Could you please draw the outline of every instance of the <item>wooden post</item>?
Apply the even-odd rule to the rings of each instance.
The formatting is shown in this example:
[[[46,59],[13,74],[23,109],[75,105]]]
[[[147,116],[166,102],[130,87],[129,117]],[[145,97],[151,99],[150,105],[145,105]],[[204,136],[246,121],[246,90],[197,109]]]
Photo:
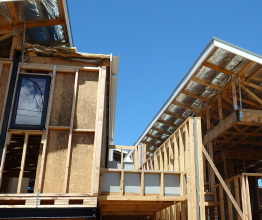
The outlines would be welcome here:
[[[69,178],[70,164],[71,160],[72,142],[72,136],[74,120],[75,111],[77,95],[78,87],[78,70],[77,68],[75,75],[74,92],[73,97],[73,101],[71,113],[70,129],[69,132],[68,146],[67,155],[66,167],[65,174],[65,179],[63,192],[66,193],[67,193],[68,188]]]
[[[185,165],[184,158],[184,145],[181,133],[181,132],[180,128],[178,132],[179,140],[179,150],[180,166],[180,171],[184,171],[185,170],[185,166],[183,165]],[[202,136],[201,137],[202,139]]]
[[[227,197],[228,212],[228,218],[229,220],[233,220],[233,215],[232,204],[229,197]],[[229,190],[230,191],[231,191],[230,186],[230,182],[227,182],[226,184]]]
[[[225,155],[226,152],[224,151],[222,152],[222,156],[224,171],[224,178],[226,181],[229,177],[228,170],[228,165],[226,157],[226,153]]]
[[[124,188],[124,171],[121,171],[120,176],[120,195],[123,196]]]
[[[203,171],[204,173],[203,166],[203,160],[202,145],[202,141],[201,122],[201,118],[196,118],[196,120],[197,126],[196,124],[197,130],[197,134],[194,135],[197,135],[197,146],[198,146],[196,154],[197,154],[198,162],[198,166],[199,184],[199,194],[200,199],[199,203],[200,209],[200,218],[201,220],[205,220],[205,207],[204,188],[204,182]]]
[[[174,169],[174,152],[173,145],[171,143],[171,136],[168,142],[169,150],[169,171],[173,171]]]
[[[219,120],[222,121],[223,119],[223,114],[222,109],[223,111],[222,106],[221,94],[220,93],[224,91],[220,90],[218,93],[218,97],[217,95],[218,99],[218,103],[219,115]]]
[[[252,220],[251,206],[250,202],[250,198],[249,185],[248,177],[249,176],[245,175],[245,181],[246,185],[245,183],[246,189],[246,194],[247,208],[248,220]]]
[[[236,87],[237,77],[236,75],[232,75],[232,94],[233,100],[234,110],[238,110],[237,96],[236,93],[237,95],[236,91]]]
[[[225,219],[224,204],[224,194],[222,186],[219,186],[219,192],[220,204],[220,208],[221,220],[224,220]]]
[[[186,154],[186,158],[187,164],[186,162],[187,168],[187,188],[187,197],[188,195],[187,204],[187,213],[188,219],[196,219],[196,215],[194,218],[193,216],[193,212],[192,208],[193,206],[192,199],[190,199],[192,194],[191,187],[192,183],[191,172],[191,158],[190,154],[191,154],[190,150],[189,129],[189,123],[186,123],[185,126],[185,142]]]
[[[191,189],[192,195],[191,193],[192,207],[192,219],[197,219],[197,211],[198,207],[197,206],[196,187],[196,180],[195,155],[198,152],[195,152],[194,135],[194,121],[192,117],[190,120],[189,118],[189,139],[190,157],[190,161],[191,185]]]
[[[140,143],[137,147],[137,161],[136,159],[137,163],[137,169],[139,169],[140,168],[142,164],[141,163],[141,155],[142,157],[141,152],[141,145]]]
[[[42,192],[43,184],[43,177],[45,169],[46,154],[47,148],[47,141],[49,130],[49,126],[51,113],[53,97],[54,89],[56,74],[56,66],[54,66],[52,79],[51,86],[49,94],[49,98],[48,105],[47,113],[45,125],[45,132],[43,136],[43,147],[41,159],[41,164],[40,168],[39,179],[38,188],[40,193]]]
[[[3,149],[1,162],[0,171],[0,189],[1,187],[2,179],[3,177],[4,167],[6,156],[7,148],[10,143],[11,139],[11,135],[12,136],[8,131],[6,134],[5,144]]]
[[[145,163],[146,159],[146,144],[143,144],[143,163]]]
[[[141,172],[141,187],[140,196],[144,196],[144,172]]]
[[[173,137],[174,145],[174,171],[179,171],[179,164],[178,145],[177,140],[177,136],[176,133]]]
[[[239,186],[238,179],[234,179],[234,186],[235,198],[238,205],[240,206],[240,201]],[[241,220],[240,216],[237,214],[237,220]]]
[[[10,60],[13,60],[14,52],[14,50],[20,47],[21,46],[22,36],[23,35],[18,35],[20,36],[13,36],[11,48],[10,53]]]
[[[28,141],[28,133],[25,134],[23,149],[22,156],[20,171],[19,177],[17,190],[17,194],[21,193],[21,190],[23,177],[25,164],[26,156]]]
[[[100,170],[101,151],[102,141],[103,128],[104,114],[105,101],[106,75],[106,66],[102,66],[102,67],[99,72],[99,84],[98,88],[97,109],[96,116],[95,135],[94,148],[93,159],[92,174],[91,189],[91,193],[93,193],[93,195],[98,195],[99,176]]]
[[[121,149],[121,157],[120,162],[121,166],[120,166],[122,170],[123,168],[123,149]]]
[[[246,189],[245,185],[246,185],[245,181],[245,177],[243,174],[241,177],[241,193],[242,203],[243,217],[242,219],[244,220],[248,220],[247,203],[246,198]]]

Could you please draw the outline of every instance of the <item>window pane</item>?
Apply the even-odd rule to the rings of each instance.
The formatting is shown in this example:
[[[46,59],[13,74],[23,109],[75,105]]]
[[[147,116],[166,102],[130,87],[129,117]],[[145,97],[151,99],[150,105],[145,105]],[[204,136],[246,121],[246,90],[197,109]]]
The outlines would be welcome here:
[[[46,82],[45,78],[23,77],[22,79],[17,110],[15,122],[15,124],[36,125],[41,125],[41,120],[43,108]]]

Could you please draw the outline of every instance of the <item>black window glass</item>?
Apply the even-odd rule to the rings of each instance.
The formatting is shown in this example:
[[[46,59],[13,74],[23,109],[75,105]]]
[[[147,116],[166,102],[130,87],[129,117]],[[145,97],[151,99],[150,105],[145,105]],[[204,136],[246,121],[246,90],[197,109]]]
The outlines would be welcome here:
[[[16,95],[14,103],[12,119],[10,128],[33,129],[43,129],[44,127],[46,112],[47,102],[50,84],[50,76],[29,75],[21,74],[19,77],[17,85]]]
[[[39,125],[41,125],[41,121],[44,104],[44,98],[46,82],[46,79],[40,78],[27,77],[23,77],[22,79],[19,97],[18,100],[17,112],[15,117],[15,124]]]

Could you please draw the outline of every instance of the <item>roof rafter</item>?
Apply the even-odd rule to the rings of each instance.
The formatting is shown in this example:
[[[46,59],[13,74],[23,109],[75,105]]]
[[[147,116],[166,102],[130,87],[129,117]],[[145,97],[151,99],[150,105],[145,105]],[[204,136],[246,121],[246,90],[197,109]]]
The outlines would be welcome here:
[[[195,82],[211,88],[218,90],[224,90],[224,88],[210,83],[200,80],[196,78],[191,78],[190,80],[194,81]]]
[[[18,25],[19,23],[18,14],[15,8],[14,3],[15,2],[11,2],[11,1],[9,2],[5,2],[5,4],[7,8],[12,21],[14,25]]]

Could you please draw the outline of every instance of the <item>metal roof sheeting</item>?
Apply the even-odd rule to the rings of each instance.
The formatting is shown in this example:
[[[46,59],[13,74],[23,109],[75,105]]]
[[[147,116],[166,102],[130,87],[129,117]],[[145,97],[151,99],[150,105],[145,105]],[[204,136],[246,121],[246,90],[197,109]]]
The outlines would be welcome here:
[[[184,120],[179,117],[174,117],[173,114],[187,118],[189,116],[194,115],[195,111],[201,110],[206,105],[205,101],[195,98],[197,96],[199,96],[211,101],[213,97],[217,94],[217,89],[210,88],[216,86],[222,88],[230,81],[231,76],[202,65],[204,61],[208,64],[213,64],[223,69],[228,70],[236,74],[238,73],[252,60],[256,62],[245,73],[244,78],[249,76],[261,67],[262,61],[261,56],[225,42],[214,37],[201,54],[166,102],[142,134],[135,143],[134,146],[146,141],[149,148],[151,143],[155,148],[160,145],[175,131],[175,127],[180,125]],[[262,85],[262,69],[250,82],[251,82],[257,85]],[[258,97],[262,97],[262,91],[249,87]],[[209,84],[211,87],[190,80],[192,77]],[[252,97],[246,96],[245,100],[253,101]],[[149,134],[155,136],[158,140],[146,136]],[[187,91],[196,96],[194,97],[185,94]],[[155,126],[158,129],[158,132],[153,131]],[[170,132],[170,135],[167,135],[166,132]],[[159,138],[164,140],[159,142]],[[248,104],[243,103],[244,105],[249,106]],[[182,91],[183,87],[185,92]],[[169,111],[172,114],[168,114]],[[222,112],[226,114],[228,112]],[[159,130],[162,130],[162,134]],[[151,154],[149,151],[147,154]]]
[[[65,24],[48,26],[41,27],[27,28],[26,33],[26,42],[33,44],[39,44],[45,46],[51,46],[68,45],[73,48],[72,39],[69,18],[68,20],[67,7],[65,12],[65,8],[61,8],[60,7],[57,0],[26,0],[24,1],[17,1],[13,2],[16,11],[19,24],[27,23],[25,24],[46,22],[53,21],[59,21],[66,20]],[[12,25],[12,20],[6,5],[3,1],[0,4],[0,27]],[[66,1],[63,2],[64,7],[66,6]],[[65,14],[65,18],[63,18],[63,14]]]

